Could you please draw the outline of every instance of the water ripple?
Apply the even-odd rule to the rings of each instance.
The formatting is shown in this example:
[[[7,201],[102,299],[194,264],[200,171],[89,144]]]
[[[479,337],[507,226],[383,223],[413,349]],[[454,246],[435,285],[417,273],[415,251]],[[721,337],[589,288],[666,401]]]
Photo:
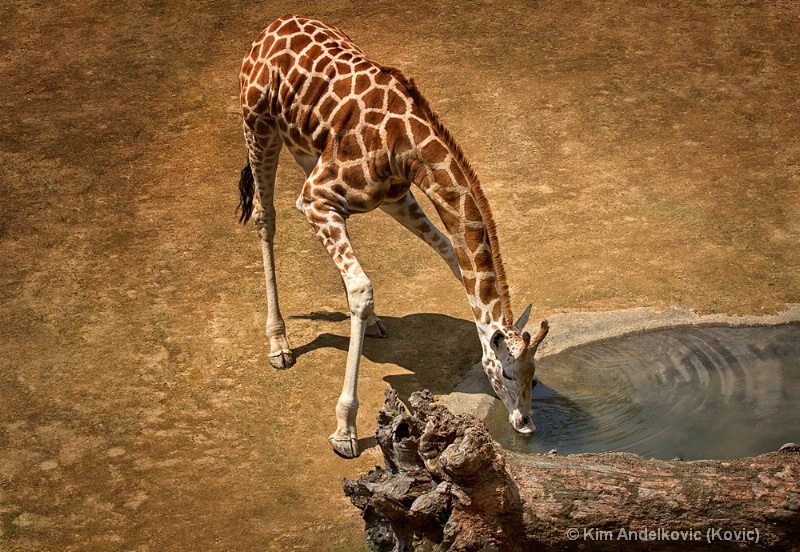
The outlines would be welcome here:
[[[772,327],[691,327],[672,329],[588,344],[543,359],[537,370],[540,381],[533,393],[534,418],[538,431],[531,437],[523,437],[515,433],[507,423],[504,408],[496,409],[487,421],[495,437],[509,450],[541,453],[556,448],[561,454],[608,451],[626,451],[663,459],[735,458],[772,451],[789,441],[800,441],[800,324]]]

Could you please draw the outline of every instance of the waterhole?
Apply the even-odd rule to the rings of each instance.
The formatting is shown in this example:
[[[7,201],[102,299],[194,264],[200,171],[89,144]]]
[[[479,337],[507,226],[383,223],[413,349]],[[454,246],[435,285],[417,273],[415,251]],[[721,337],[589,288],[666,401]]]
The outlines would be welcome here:
[[[587,344],[542,359],[537,366],[539,381],[533,392],[533,413],[537,433],[527,438],[516,433],[508,423],[505,408],[494,408],[487,421],[492,434],[508,450],[540,454],[555,449],[561,454],[612,451],[632,452],[649,458],[724,459],[751,456],[777,450],[783,443],[800,441],[800,324],[768,327],[682,327]]]

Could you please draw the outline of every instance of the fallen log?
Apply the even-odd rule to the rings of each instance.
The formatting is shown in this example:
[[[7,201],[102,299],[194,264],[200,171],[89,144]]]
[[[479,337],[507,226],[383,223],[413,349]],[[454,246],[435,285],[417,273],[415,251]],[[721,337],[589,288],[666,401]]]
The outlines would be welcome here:
[[[779,550],[800,550],[800,446],[787,444],[778,452],[738,460],[676,461],[647,460],[634,454],[616,453],[570,455],[519,455],[506,452],[491,438],[484,423],[469,415],[453,415],[427,391],[414,393],[409,401],[413,414],[408,412],[391,389],[379,414],[376,436],[384,457],[385,468],[377,468],[356,480],[344,479],[344,492],[365,518],[368,544],[378,550],[408,551],[417,548],[462,551],[497,550],[619,550],[675,550],[702,549],[741,550],[743,546]]]

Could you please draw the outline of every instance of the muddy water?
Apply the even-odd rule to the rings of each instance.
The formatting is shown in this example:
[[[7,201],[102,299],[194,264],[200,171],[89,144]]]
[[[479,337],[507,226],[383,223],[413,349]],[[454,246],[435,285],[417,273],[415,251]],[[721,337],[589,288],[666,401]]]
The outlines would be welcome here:
[[[773,327],[689,327],[660,331],[589,344],[542,359],[537,369],[540,382],[534,389],[533,399],[536,434],[527,438],[516,434],[507,423],[505,409],[496,407],[487,422],[498,441],[509,450],[541,453],[555,449],[561,454],[609,451],[624,451],[662,459],[723,459],[755,455],[776,450],[786,442],[800,442],[800,324]]]

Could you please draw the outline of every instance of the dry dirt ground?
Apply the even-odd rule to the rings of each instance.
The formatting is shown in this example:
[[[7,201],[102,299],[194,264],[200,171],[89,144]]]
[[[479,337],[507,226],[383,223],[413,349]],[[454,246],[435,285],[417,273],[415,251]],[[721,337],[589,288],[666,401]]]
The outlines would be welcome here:
[[[373,448],[353,462],[336,458],[327,444],[343,373],[348,327],[345,296],[332,263],[293,208],[302,173],[287,156],[279,172],[277,260],[282,304],[299,362],[291,371],[273,371],[267,363],[260,251],[254,229],[235,224],[236,182],[245,157],[237,104],[238,65],[252,38],[275,17],[291,11],[318,17],[343,29],[376,60],[401,67],[414,77],[472,161],[494,208],[516,310],[531,302],[536,320],[555,313],[669,305],[733,314],[774,313],[800,300],[800,8],[796,2],[638,2],[340,1],[10,1],[0,4],[0,515],[1,550],[354,550],[363,545],[362,523],[341,492],[341,477],[357,475],[381,461]],[[445,394],[478,356],[479,347],[463,292],[438,257],[380,212],[351,219],[353,239],[392,337],[367,343],[361,378],[359,428],[367,447],[384,389],[393,385],[404,395],[421,386]]]

